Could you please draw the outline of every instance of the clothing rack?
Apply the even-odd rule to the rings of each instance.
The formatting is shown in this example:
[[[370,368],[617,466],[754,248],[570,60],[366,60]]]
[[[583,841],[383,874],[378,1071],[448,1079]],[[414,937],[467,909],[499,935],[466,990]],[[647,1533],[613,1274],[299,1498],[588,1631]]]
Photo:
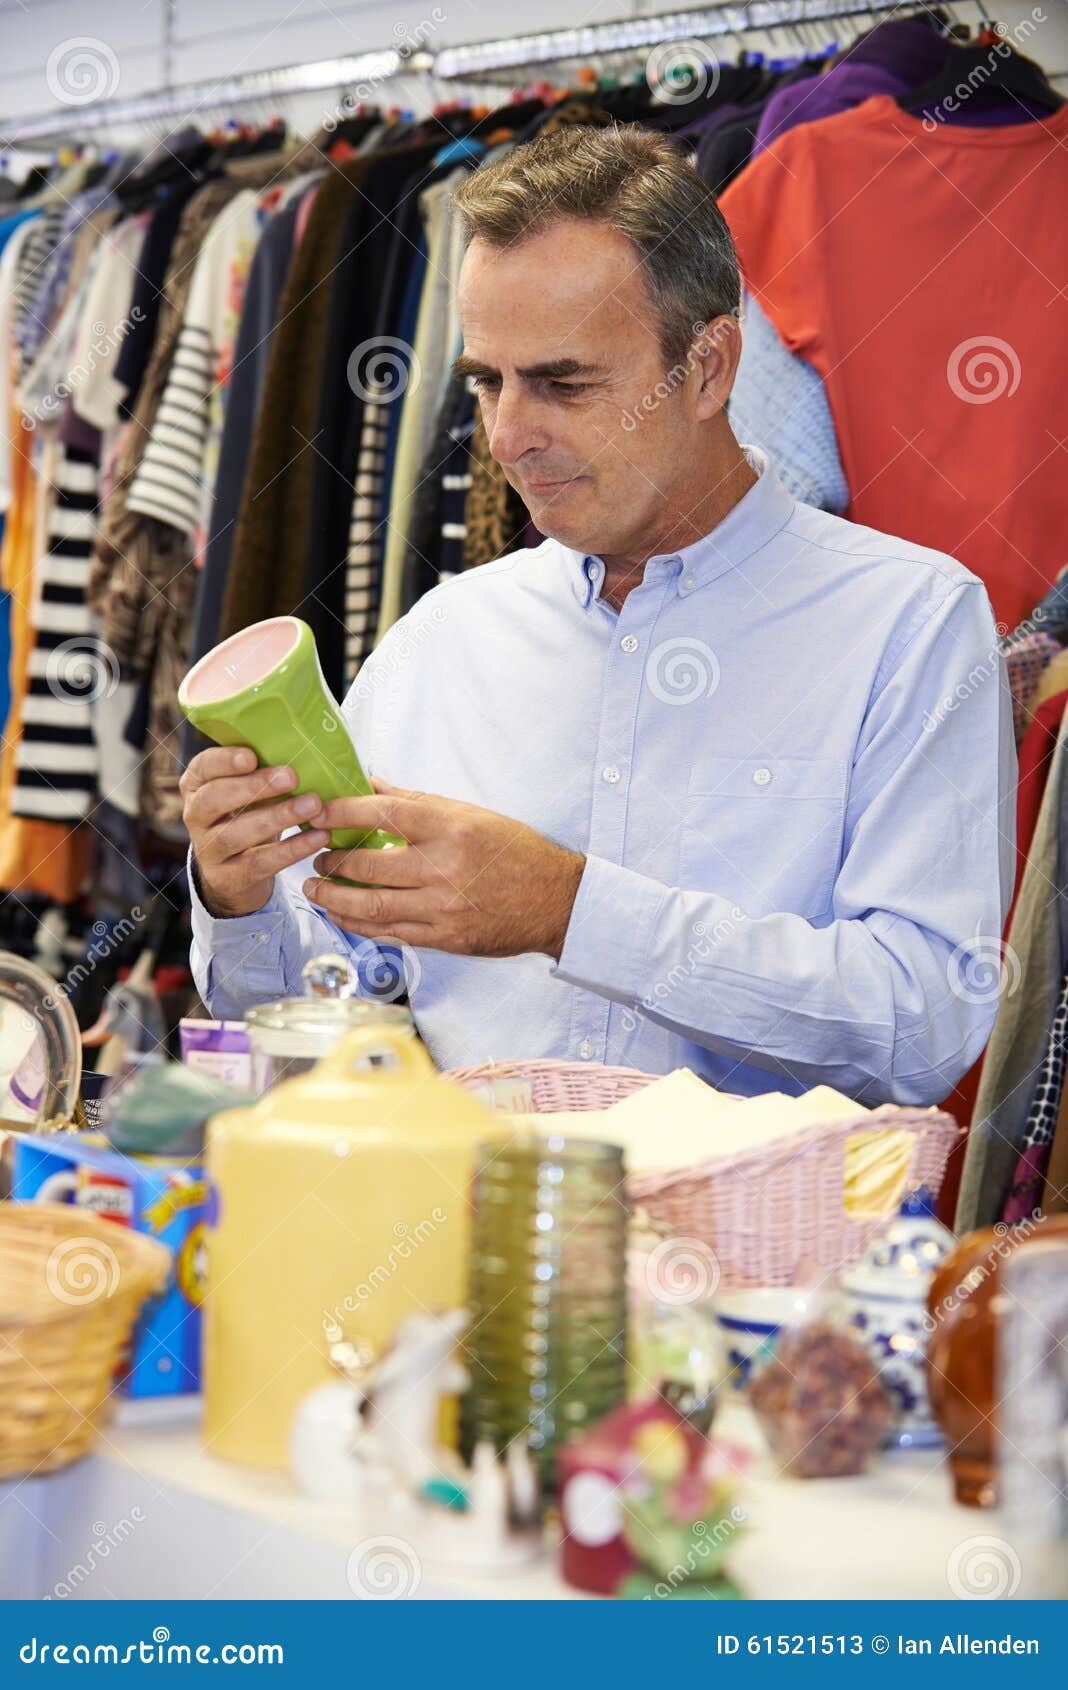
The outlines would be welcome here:
[[[172,120],[196,112],[208,112],[330,89],[351,100],[354,89],[369,102],[380,87],[408,74],[423,74],[445,83],[462,79],[493,82],[496,73],[632,52],[670,42],[695,43],[781,28],[926,10],[954,11],[954,0],[936,8],[920,0],[889,0],[873,5],[870,0],[725,0],[710,6],[501,38],[429,52],[422,26],[408,40],[382,50],[274,68],[165,88],[143,96],[87,104],[73,112],[53,110],[13,121],[0,130],[0,147],[51,137],[69,138],[98,130]],[[987,13],[980,0],[967,0],[986,19]]]

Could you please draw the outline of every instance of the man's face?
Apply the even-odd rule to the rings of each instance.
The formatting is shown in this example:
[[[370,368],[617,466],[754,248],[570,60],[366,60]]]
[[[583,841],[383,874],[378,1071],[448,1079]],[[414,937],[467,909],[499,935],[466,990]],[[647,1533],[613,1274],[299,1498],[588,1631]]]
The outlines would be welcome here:
[[[459,303],[464,336],[464,368],[475,374],[489,447],[541,531],[578,550],[604,556],[625,556],[641,548],[694,499],[694,476],[703,422],[722,407],[703,381],[701,360],[693,357],[669,374],[659,340],[659,323],[635,251],[625,237],[600,222],[565,219],[503,251],[474,239],[465,257],[460,276]]]

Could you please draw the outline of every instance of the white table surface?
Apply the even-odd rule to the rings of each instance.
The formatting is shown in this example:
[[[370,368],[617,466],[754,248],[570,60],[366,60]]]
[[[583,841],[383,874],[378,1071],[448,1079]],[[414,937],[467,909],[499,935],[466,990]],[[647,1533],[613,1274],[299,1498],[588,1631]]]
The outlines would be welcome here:
[[[89,1455],[61,1473],[0,1483],[0,1574],[4,1597],[159,1598],[350,1598],[346,1574],[350,1552],[364,1537],[349,1505],[315,1503],[302,1496],[289,1476],[224,1462],[204,1453],[199,1440],[199,1401],[125,1404]],[[967,1539],[998,1534],[997,1516],[961,1507],[953,1501],[948,1472],[937,1451],[888,1454],[863,1478],[818,1481],[782,1479],[759,1457],[744,1479],[739,1497],[749,1521],[728,1559],[731,1574],[750,1598],[945,1598],[954,1594],[947,1575],[950,1558]],[[466,1573],[424,1562],[418,1592],[421,1598],[568,1600],[578,1595],[560,1581],[551,1551],[540,1562],[506,1576]],[[724,1435],[757,1448],[760,1437],[745,1409],[729,1404],[718,1424]]]

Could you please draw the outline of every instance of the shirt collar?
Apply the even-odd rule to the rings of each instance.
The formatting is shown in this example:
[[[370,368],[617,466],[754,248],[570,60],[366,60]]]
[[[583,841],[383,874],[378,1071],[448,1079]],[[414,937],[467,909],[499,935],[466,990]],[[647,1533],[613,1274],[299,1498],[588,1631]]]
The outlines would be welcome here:
[[[796,504],[761,448],[744,446],[745,455],[759,478],[711,532],[676,552],[652,556],[645,565],[645,579],[654,569],[678,576],[680,597],[713,581],[731,567],[737,566],[771,540],[788,522]],[[588,608],[604,579],[604,563],[600,557],[565,548],[573,590],[581,608]]]

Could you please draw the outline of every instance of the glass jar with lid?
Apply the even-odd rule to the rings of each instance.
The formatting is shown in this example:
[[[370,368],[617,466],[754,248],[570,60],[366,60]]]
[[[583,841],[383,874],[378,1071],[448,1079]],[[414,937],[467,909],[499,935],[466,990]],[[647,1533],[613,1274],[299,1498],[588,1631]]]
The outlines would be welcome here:
[[[393,1033],[415,1035],[415,1026],[409,1007],[385,998],[356,996],[356,972],[350,960],[341,954],[326,953],[310,960],[301,972],[306,995],[253,1006],[246,1012],[245,1020],[249,1033],[253,1090],[263,1092],[281,1080],[302,1075],[332,1050],[343,1034],[360,1027],[380,1027]],[[362,1067],[394,1066],[397,1058],[389,1041],[384,1039],[381,1052],[372,1049],[360,1059]]]

